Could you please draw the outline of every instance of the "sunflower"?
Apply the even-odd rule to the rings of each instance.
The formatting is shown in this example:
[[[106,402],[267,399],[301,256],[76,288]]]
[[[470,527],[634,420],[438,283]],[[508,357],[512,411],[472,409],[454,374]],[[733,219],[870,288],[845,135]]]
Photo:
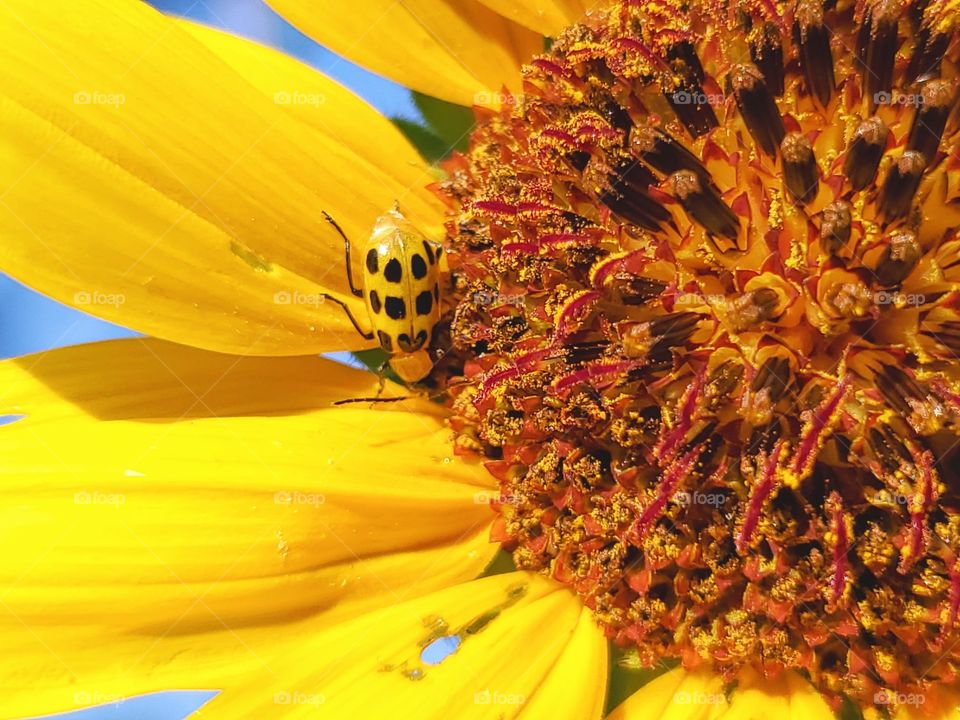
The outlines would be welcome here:
[[[3,0],[0,233],[5,271],[43,293],[150,336],[51,351],[1,364],[4,407],[0,583],[1,716],[11,718],[63,711],[166,689],[220,689],[197,717],[617,718],[946,717],[958,709],[960,525],[956,439],[960,411],[958,9],[954,0],[611,2],[595,8],[580,0],[425,0],[270,4],[322,44],[415,90],[476,111],[468,149],[431,168],[396,126],[330,80],[279,52],[159,13],[137,0]],[[445,250],[444,290],[429,346],[430,373],[407,387],[317,356],[376,347],[351,321],[378,326],[379,303],[354,296],[340,232],[361,245],[395,202],[411,225]],[[637,690],[613,710],[615,668],[632,667]]]

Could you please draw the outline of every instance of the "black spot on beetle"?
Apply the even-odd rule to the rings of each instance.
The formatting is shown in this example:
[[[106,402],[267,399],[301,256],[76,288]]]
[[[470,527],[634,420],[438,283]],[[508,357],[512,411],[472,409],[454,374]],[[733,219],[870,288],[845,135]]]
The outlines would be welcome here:
[[[404,300],[400,297],[388,296],[385,300],[385,308],[387,316],[394,320],[398,320],[403,319],[406,315],[406,309]]]
[[[371,308],[376,315],[381,311],[382,303],[380,297],[376,290],[371,290],[369,294],[369,300]]]
[[[401,333],[397,338],[397,343],[399,348],[402,352],[409,353],[415,352],[424,346],[428,337],[426,331],[421,330],[412,341],[407,333]]]
[[[423,243],[424,248],[429,264],[433,265],[435,261],[433,249],[428,241],[424,240]]]
[[[366,256],[366,267],[369,273],[373,274],[377,273],[379,265],[378,257],[376,249],[370,249]]]
[[[439,287],[438,283],[435,283],[433,290],[434,300],[439,303]]]
[[[415,301],[416,311],[418,315],[427,315],[431,312],[433,305],[433,300],[430,291],[423,291],[417,295]]]
[[[387,262],[384,271],[384,277],[388,282],[399,283],[402,278],[402,267],[400,261],[396,257]]]
[[[379,329],[377,332],[379,342],[382,349],[387,352],[393,352],[393,345],[391,337],[385,332]]]
[[[425,277],[427,273],[427,267],[426,263],[421,255],[414,253],[411,259],[411,270],[412,274],[415,279],[421,279]]]

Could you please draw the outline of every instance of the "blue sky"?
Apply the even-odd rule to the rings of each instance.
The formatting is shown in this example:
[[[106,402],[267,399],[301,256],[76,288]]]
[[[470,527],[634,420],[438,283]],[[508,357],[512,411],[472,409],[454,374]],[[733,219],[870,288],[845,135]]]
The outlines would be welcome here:
[[[183,15],[204,23],[225,29],[281,49],[326,73],[364,97],[386,115],[420,119],[409,93],[400,86],[364,71],[312,42],[281,19],[259,0],[151,0],[151,4],[167,12]],[[7,357],[61,346],[130,335],[130,331],[100,321],[35,293],[7,277],[0,275],[0,357]],[[164,693],[55,717],[73,720],[174,720],[187,716],[211,694],[185,693]]]

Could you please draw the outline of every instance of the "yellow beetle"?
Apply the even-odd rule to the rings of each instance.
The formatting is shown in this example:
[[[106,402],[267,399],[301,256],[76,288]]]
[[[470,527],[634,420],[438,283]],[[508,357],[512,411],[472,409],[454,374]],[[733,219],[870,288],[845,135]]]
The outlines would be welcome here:
[[[362,289],[355,287],[351,263],[351,243],[336,221],[324,211],[324,216],[344,240],[346,275],[352,295],[365,300],[371,329],[364,331],[345,303],[331,296],[326,297],[342,307],[357,331],[366,339],[377,339],[382,349],[390,355],[389,364],[401,379],[410,383],[420,381],[432,370],[433,362],[427,350],[440,316],[440,261],[443,248],[417,230],[395,204],[393,209],[378,218],[364,249]]]

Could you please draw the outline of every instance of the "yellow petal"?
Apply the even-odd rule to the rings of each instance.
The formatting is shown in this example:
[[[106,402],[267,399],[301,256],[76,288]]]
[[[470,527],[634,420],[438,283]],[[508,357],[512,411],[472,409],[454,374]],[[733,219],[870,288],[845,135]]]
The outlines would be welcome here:
[[[765,678],[750,669],[740,673],[737,687],[732,694],[729,710],[722,716],[722,720],[770,720],[770,718],[783,718],[787,720],[834,720],[835,716],[824,700],[811,684],[795,673],[789,672],[781,673],[777,678]]]
[[[0,430],[0,701],[0,718],[63,710],[124,696],[168,688],[229,688],[253,672],[271,676],[276,659],[338,620],[399,602],[474,577],[491,558],[488,507],[475,501],[482,470],[450,458],[448,434],[435,412],[413,412],[413,405],[331,407],[344,394],[376,392],[372,376],[318,358],[254,359],[218,355],[151,340],[131,340],[52,352],[0,365],[0,387],[8,389],[2,410],[27,416]]]
[[[717,674],[706,671],[689,672],[681,668],[676,668],[656,678],[629,697],[608,716],[607,720],[712,720],[721,716],[728,708],[722,678]]]
[[[585,609],[581,614],[576,630],[561,656],[532,698],[525,704],[520,715],[521,720],[557,720],[559,707],[571,718],[590,720],[602,717],[607,687],[606,669],[609,657],[608,644],[602,633],[598,631],[590,612]],[[597,672],[597,681],[590,682],[589,674]],[[602,676],[600,668],[605,669]],[[586,668],[588,677],[584,677]]]
[[[220,39],[211,31],[191,30],[142,3],[128,0],[49,1],[13,0],[0,4],[0,267],[34,288],[91,313],[149,334],[209,349],[239,353],[287,355],[366,347],[340,308],[319,302],[322,291],[346,293],[342,241],[323,218],[322,210],[332,213],[354,241],[364,242],[377,216],[401,198],[405,212],[427,231],[442,220],[435,201],[423,187],[432,176],[388,121],[326,79],[267,48]],[[249,80],[242,74],[259,65],[289,86],[289,105],[255,72]],[[358,127],[357,137],[344,144],[344,114]],[[356,315],[365,323],[363,303],[348,296]]]
[[[578,600],[571,593],[545,578],[527,573],[513,573],[481,579],[359,617],[302,642],[273,676],[252,676],[242,690],[222,694],[198,712],[197,718],[276,717],[321,717],[338,718],[498,719],[553,717],[587,720],[597,717],[595,695],[605,687],[607,664],[602,635]],[[454,651],[441,660],[440,645]],[[545,704],[554,708],[551,715],[542,714]],[[578,699],[567,685],[586,696]]]
[[[388,164],[389,178],[399,184],[396,200],[404,207],[410,199],[414,204],[410,213],[422,202],[433,210],[419,219],[426,228],[441,230],[433,226],[442,216],[442,204],[438,198],[421,190],[435,178],[424,165],[420,155],[409,143],[393,123],[388,122],[361,98],[314,69],[284,54],[231,34],[186,21],[178,21],[181,26],[237,71],[244,78],[289,114],[350,151],[372,168],[380,168]]]
[[[521,65],[543,50],[542,36],[505,19],[476,0],[363,0],[328,0],[321,5],[311,0],[267,0],[276,10],[324,46],[360,65],[412,89],[462,105],[496,105],[501,87],[519,90]]]
[[[565,28],[578,22],[583,22],[588,12],[602,10],[613,3],[609,0],[528,0],[480,0],[486,6],[517,23],[544,35],[555,36]]]

